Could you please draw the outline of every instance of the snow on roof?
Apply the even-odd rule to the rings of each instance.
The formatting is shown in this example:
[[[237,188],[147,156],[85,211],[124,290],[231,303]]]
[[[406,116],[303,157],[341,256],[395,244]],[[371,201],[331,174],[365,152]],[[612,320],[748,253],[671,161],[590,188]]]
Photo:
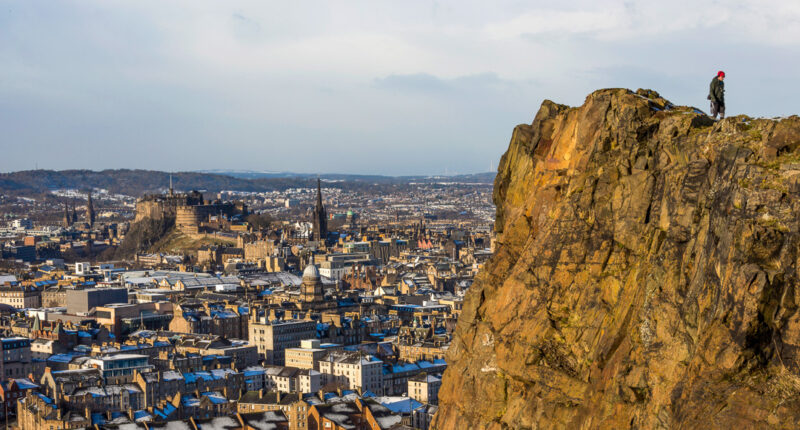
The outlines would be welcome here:
[[[197,424],[199,429],[204,430],[223,430],[240,428],[241,426],[239,422],[235,419],[231,417],[227,416],[222,416],[214,418],[207,422],[198,422]]]
[[[373,397],[372,399],[384,406],[394,413],[409,413],[423,404],[409,397],[403,396],[383,396],[381,397]]]

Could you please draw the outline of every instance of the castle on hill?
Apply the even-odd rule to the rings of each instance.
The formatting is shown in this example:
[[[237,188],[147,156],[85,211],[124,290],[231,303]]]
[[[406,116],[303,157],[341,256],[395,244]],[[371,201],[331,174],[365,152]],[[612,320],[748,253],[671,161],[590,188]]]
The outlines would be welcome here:
[[[229,219],[238,215],[244,218],[248,213],[247,205],[243,202],[224,202],[219,199],[211,201],[206,201],[202,193],[194,190],[186,193],[178,193],[170,186],[169,192],[165,194],[146,194],[137,200],[135,220],[137,222],[147,219],[155,219],[174,218],[176,227],[183,233],[200,233],[203,224],[209,221],[211,217],[222,216]]]

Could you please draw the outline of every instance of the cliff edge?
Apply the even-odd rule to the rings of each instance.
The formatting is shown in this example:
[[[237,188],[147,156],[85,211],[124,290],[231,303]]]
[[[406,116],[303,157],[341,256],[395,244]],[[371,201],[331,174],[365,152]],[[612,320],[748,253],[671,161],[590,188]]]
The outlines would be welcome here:
[[[675,106],[650,90],[607,89],[591,93],[581,107],[571,108],[545,100],[531,125],[516,126],[495,181],[497,247],[495,254],[468,293],[449,354],[434,429],[568,428],[573,429],[630,428],[797,428],[800,424],[800,286],[797,273],[800,255],[800,117],[771,120],[734,117],[715,122],[694,108]]]

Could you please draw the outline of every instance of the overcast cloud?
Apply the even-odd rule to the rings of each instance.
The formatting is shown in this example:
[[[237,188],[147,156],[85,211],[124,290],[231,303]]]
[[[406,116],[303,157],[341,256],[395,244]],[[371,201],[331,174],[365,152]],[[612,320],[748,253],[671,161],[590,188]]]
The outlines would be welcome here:
[[[706,108],[707,84],[718,69],[725,69],[728,115],[774,116],[799,113],[800,90],[795,82],[800,68],[800,2],[792,1],[493,1],[250,1],[80,1],[38,2],[0,0],[0,170],[91,168],[139,168],[163,170],[235,169],[278,171],[402,174],[468,173],[486,171],[498,163],[515,124],[530,122],[544,98],[578,106],[589,92],[602,87],[653,88],[674,102]]]

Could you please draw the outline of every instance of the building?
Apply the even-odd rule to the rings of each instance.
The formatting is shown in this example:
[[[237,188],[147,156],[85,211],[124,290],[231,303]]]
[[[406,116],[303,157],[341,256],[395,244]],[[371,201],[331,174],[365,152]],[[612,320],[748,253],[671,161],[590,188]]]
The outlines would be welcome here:
[[[103,357],[90,358],[84,363],[84,367],[99,369],[104,380],[108,384],[133,381],[135,372],[142,372],[150,369],[154,366],[149,365],[149,356],[137,354],[117,354]]]
[[[127,303],[112,303],[95,307],[95,316],[97,323],[105,327],[118,338],[121,336],[126,335],[143,327],[149,330],[155,330],[167,328],[172,316],[167,313],[167,309],[171,308],[170,304],[142,303],[131,304]],[[159,310],[165,311],[159,314]]]
[[[402,417],[394,413],[388,408],[374,401],[357,399],[353,401],[339,402],[331,404],[315,404],[310,407],[308,419],[308,430],[369,430],[401,429]]]
[[[151,194],[145,195],[136,202],[136,210],[135,223],[145,219],[153,219],[157,220],[167,218],[175,218],[177,211],[177,207],[184,206],[203,205],[204,201],[202,193],[195,191],[187,193],[175,193],[170,186],[170,194]]]
[[[248,327],[249,333],[248,337],[250,344],[256,346],[258,352],[264,359],[266,364],[285,365],[285,349],[299,347],[302,340],[315,338],[317,325],[316,321],[302,320],[281,320],[276,318],[275,314],[271,311],[268,315],[259,317],[257,309],[250,309],[251,320]]]
[[[87,289],[72,289],[66,291],[66,298],[67,312],[70,314],[86,314],[92,309],[100,306],[112,303],[128,303],[128,290],[125,288],[89,288]]]
[[[441,374],[430,374],[423,372],[408,379],[408,396],[424,404],[438,404],[438,393],[442,383]]]
[[[18,424],[20,428],[28,430],[78,429],[92,427],[91,416],[74,411],[66,411],[51,398],[39,393],[30,393],[24,398],[19,400],[18,405]]]
[[[161,400],[165,400],[169,397],[173,396],[177,393],[186,391],[186,387],[185,380],[181,372],[173,370],[161,371],[134,372],[133,383],[137,385],[143,393],[143,400],[146,405],[154,405]]]
[[[37,308],[41,306],[41,296],[42,292],[38,289],[32,286],[6,286],[0,287],[0,304],[5,304],[18,309],[31,308]]]
[[[412,411],[412,428],[420,430],[428,430],[430,427],[430,423],[432,422],[435,415],[438,410],[438,406],[428,404],[417,408]]]
[[[229,358],[236,368],[242,369],[257,364],[259,359],[259,354],[255,345],[241,340],[235,341],[215,336],[184,336],[175,343],[175,351],[182,354],[196,354],[206,358],[213,357],[220,358],[224,357]]]
[[[14,378],[10,379],[0,380],[0,398],[4,403],[4,407],[0,411],[0,416],[3,416],[7,412],[16,413],[18,400],[27,396],[28,392],[33,391],[38,391],[39,386],[27,378]]]
[[[231,339],[243,339],[247,334],[248,317],[246,313],[241,312],[238,308],[227,308],[203,302],[205,303],[190,305],[186,304],[174,306],[173,318],[169,324],[169,330],[173,332],[196,334],[209,334]]]
[[[312,305],[321,304],[324,300],[324,295],[323,286],[320,273],[316,265],[310,263],[305,269],[303,273],[301,292],[301,299],[305,304]]]
[[[362,393],[368,391],[377,394],[382,394],[383,380],[383,362],[372,356],[359,351],[329,351],[319,362],[319,371],[322,375],[322,386],[332,383],[339,383]]]
[[[289,429],[294,430],[307,430],[307,419],[310,405],[301,396],[296,393],[283,393],[276,391],[270,392],[263,390],[258,391],[248,391],[239,398],[238,403],[238,410],[240,414],[248,414],[261,412],[282,411],[288,419],[289,423]]]
[[[2,249],[3,258],[14,260],[20,260],[24,262],[32,262],[36,260],[36,247],[28,245],[15,245],[13,246],[7,246]]]
[[[4,380],[14,378],[23,378],[28,376],[33,370],[31,352],[30,339],[21,337],[0,338],[0,346],[2,349],[2,359],[0,362],[0,380]]]
[[[308,369],[319,370],[319,361],[324,357],[328,350],[320,348],[320,341],[316,339],[308,339],[306,340],[302,340],[299,348],[287,348],[285,351],[285,362],[287,366],[291,366],[303,369]]]
[[[383,371],[383,389],[382,393],[384,396],[401,395],[405,395],[408,391],[408,380],[424,372],[431,374],[438,374],[443,373],[446,369],[447,365],[444,360],[436,360],[432,361],[420,361],[411,363],[399,361],[385,364]]]
[[[57,371],[52,371],[47,367],[41,380],[41,386],[43,393],[55,400],[56,404],[60,404],[64,393],[70,393],[80,388],[100,386],[103,382],[102,374],[99,369],[91,368]]]
[[[278,391],[288,393],[292,392],[309,393],[317,392],[321,387],[321,378],[320,373],[312,369],[299,369],[294,367],[274,366],[265,366],[263,376],[266,382],[264,385],[273,388]]]

